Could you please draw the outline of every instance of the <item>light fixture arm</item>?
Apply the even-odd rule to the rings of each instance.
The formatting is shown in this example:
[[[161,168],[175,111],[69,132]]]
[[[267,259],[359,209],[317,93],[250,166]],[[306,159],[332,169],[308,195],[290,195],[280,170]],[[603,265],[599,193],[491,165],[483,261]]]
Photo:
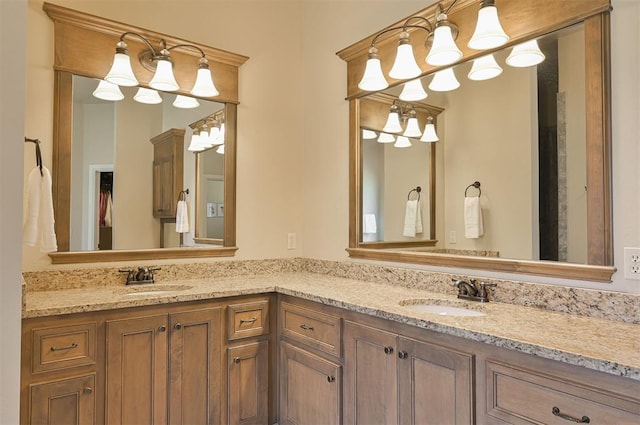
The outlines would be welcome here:
[[[129,31],[124,33],[120,36],[120,43],[118,43],[118,45],[117,49],[120,48],[120,44],[122,43],[125,45],[123,46],[126,50],[125,36],[132,35],[144,42],[147,46],[152,52],[153,56],[158,56],[158,52],[157,52],[149,41],[143,36],[138,33]],[[160,41],[163,49],[167,48],[166,47],[165,42],[162,38]]]
[[[408,25],[405,20],[405,25],[385,29],[377,34],[373,39],[371,43],[371,47],[375,47],[376,43],[381,36],[387,33],[398,30],[406,31],[407,28],[412,28],[426,30],[430,35],[432,32],[432,30],[419,25]],[[424,18],[415,16],[417,17],[412,17],[406,20],[408,21],[413,18],[421,18],[428,22],[431,28],[431,24]]]
[[[194,50],[196,50],[200,53],[202,58],[206,58],[205,52],[200,48],[194,45],[188,44],[178,44],[180,45],[173,46],[169,48],[166,49],[169,51],[170,51],[177,48],[190,48]]]

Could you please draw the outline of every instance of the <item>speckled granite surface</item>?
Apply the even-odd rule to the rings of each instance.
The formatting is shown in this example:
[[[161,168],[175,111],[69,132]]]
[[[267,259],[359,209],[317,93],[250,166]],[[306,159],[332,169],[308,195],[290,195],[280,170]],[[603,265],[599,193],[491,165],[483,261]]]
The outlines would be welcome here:
[[[224,267],[209,265],[216,268],[205,273],[199,266],[177,266],[174,271],[165,266],[166,275],[158,278],[159,282],[148,287],[148,291],[176,289],[172,291],[143,294],[147,287],[124,287],[122,280],[115,285],[105,284],[90,289],[86,287],[51,290],[41,281],[37,292],[31,288],[27,293],[24,318],[129,307],[262,293],[274,291],[386,319],[523,352],[633,379],[640,380],[640,326],[636,324],[551,311],[498,302],[483,304],[461,302],[454,297],[449,281],[450,275],[440,276],[437,282],[427,282],[414,276],[413,270],[376,267],[375,280],[368,266],[354,267],[347,265],[342,269],[345,274],[355,274],[359,278],[335,276],[335,266],[333,275],[296,270],[328,267],[330,262],[316,262],[275,260],[271,262],[230,262]],[[464,318],[418,312],[399,304],[406,299],[424,299],[483,311],[487,316]],[[32,276],[24,276],[29,285]]]

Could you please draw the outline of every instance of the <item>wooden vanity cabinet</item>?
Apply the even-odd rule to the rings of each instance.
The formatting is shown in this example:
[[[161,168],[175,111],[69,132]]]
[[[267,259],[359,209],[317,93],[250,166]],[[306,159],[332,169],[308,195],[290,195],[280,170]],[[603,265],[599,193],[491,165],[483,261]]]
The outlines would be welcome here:
[[[184,190],[183,185],[183,168],[184,129],[170,129],[154,137],[150,141],[154,146],[153,169],[153,216],[157,218],[175,218],[176,214],[176,208],[180,192]]]

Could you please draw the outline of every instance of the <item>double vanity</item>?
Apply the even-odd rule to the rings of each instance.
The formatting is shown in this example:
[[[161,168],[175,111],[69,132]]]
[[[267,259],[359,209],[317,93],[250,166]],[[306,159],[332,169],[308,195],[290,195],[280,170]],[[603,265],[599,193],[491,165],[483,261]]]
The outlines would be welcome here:
[[[498,302],[512,286],[500,283],[489,291],[490,303],[478,303],[458,299],[451,279],[458,276],[401,269],[299,259],[162,266],[153,285],[126,285],[116,269],[95,270],[91,282],[80,278],[82,271],[71,270],[54,273],[25,273],[27,285],[23,325],[22,423],[39,423],[53,417],[57,423],[229,423],[238,424],[297,423],[566,423],[567,419],[589,417],[592,423],[637,423],[640,419],[640,362],[637,323],[612,320],[527,307],[530,285],[523,284],[520,305]],[[566,308],[571,311],[570,289],[549,287],[547,296],[566,299]],[[635,295],[621,299],[633,311]]]

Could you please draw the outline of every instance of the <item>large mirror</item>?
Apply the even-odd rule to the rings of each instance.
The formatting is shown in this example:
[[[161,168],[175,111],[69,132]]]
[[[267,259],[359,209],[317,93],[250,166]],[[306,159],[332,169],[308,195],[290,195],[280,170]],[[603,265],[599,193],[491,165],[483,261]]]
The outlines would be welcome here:
[[[54,147],[52,168],[55,222],[59,252],[49,254],[53,263],[112,261],[233,255],[235,250],[235,168],[238,67],[249,58],[45,3],[43,7],[55,24],[55,72]],[[110,68],[117,40],[129,31],[142,35],[151,43],[195,46],[170,51],[179,88],[170,92],[159,91],[155,100],[140,101],[138,88],[148,88],[153,72],[144,60],[145,42],[126,39],[134,72],[140,81],[137,87],[119,87],[123,98],[116,101],[100,99],[93,93]],[[200,54],[205,54],[219,94],[211,97],[193,97],[187,88],[193,86]],[[219,132],[215,142],[196,147],[193,138],[201,138],[215,128]]]
[[[523,36],[492,52],[503,73],[483,81],[469,79],[475,52],[451,68],[460,85],[452,90],[431,90],[435,73],[427,72],[420,80],[429,97],[412,103],[398,99],[406,84],[397,83],[382,92],[367,94],[353,85],[362,70],[362,58],[355,58],[354,45],[338,53],[349,62],[352,123],[351,190],[355,195],[351,210],[350,256],[360,258],[496,270],[609,282],[612,274],[609,177],[608,92],[608,10],[606,2],[586,5],[580,16],[562,16],[563,21],[551,24],[541,17],[538,21],[518,17],[510,27],[512,10],[503,6],[505,28]],[[438,142],[421,142],[419,136],[400,141],[409,121],[407,111],[427,109],[437,128]],[[546,58],[536,66],[514,67],[505,63],[515,43],[535,38]],[[421,189],[418,217],[422,232],[406,232],[408,220],[415,223],[407,193],[419,184]],[[383,130],[392,106],[400,106],[402,131],[390,134]],[[471,204],[480,212],[482,225],[478,230],[477,219],[469,216]],[[418,114],[419,129],[424,129],[427,118]],[[474,15],[463,8],[459,15],[465,19]],[[457,21],[462,35],[469,23]]]

